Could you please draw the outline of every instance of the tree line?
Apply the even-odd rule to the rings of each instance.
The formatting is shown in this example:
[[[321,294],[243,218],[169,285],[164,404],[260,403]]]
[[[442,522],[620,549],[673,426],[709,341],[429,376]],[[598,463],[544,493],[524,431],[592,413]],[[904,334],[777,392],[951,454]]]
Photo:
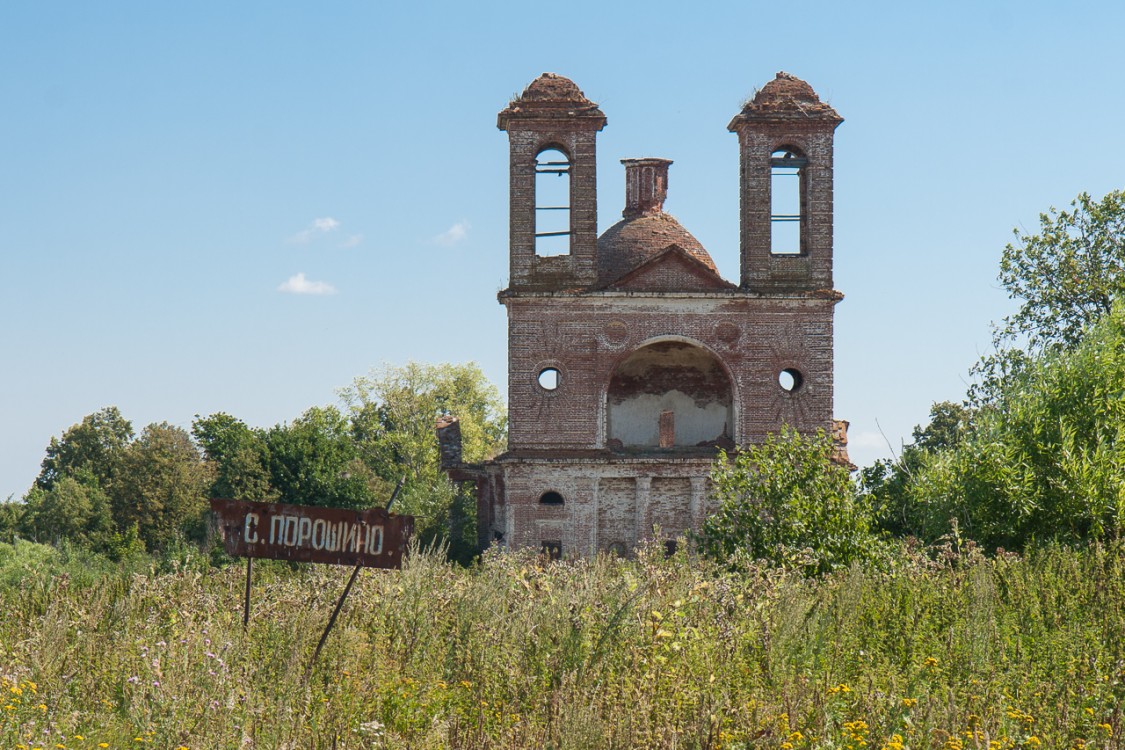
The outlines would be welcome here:
[[[207,536],[206,515],[211,497],[351,508],[384,507],[400,482],[395,511],[416,515],[416,530],[423,543],[446,542],[455,557],[470,556],[476,543],[474,499],[441,473],[433,424],[438,415],[454,412],[461,421],[465,460],[478,462],[501,452],[506,442],[506,411],[498,392],[475,364],[409,364],[378,369],[341,390],[339,405],[310,408],[291,422],[258,429],[225,412],[194,418],[190,431],[167,423],[149,424],[139,434],[115,406],[93,413],[49,442],[38,478],[20,502],[1,507],[0,530],[45,543],[69,542],[85,545],[117,558],[139,551],[159,552],[182,540],[201,542]]]

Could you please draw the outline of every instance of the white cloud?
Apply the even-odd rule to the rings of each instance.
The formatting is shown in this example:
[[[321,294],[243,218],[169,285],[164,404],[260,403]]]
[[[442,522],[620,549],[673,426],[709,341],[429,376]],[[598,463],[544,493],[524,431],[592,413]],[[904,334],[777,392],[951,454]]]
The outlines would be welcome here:
[[[355,235],[350,235],[338,246],[342,248],[351,248],[359,246],[363,240],[363,234],[353,234]]]
[[[304,272],[300,272],[287,280],[278,287],[278,291],[288,293],[298,294],[325,295],[335,294],[338,291],[330,283],[322,281],[312,281],[308,280]]]
[[[449,229],[433,238],[433,240],[436,244],[449,247],[459,243],[464,240],[467,236],[470,225],[468,222],[463,220],[453,225]]]
[[[331,217],[315,218],[310,226],[294,235],[289,238],[287,242],[299,244],[305,244],[309,242],[317,235],[334,231],[340,227],[340,222]]]

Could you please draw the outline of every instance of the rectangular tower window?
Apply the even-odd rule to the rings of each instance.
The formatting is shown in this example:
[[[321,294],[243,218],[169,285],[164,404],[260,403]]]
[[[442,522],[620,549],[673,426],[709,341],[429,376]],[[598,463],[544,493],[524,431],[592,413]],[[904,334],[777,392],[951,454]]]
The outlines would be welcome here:
[[[535,168],[535,253],[541,256],[564,255],[570,252],[571,219],[570,200],[570,161],[563,152],[553,148],[544,150],[537,156]]]
[[[803,193],[804,169],[808,161],[791,149],[781,149],[771,153],[771,253],[793,255],[802,253]]]

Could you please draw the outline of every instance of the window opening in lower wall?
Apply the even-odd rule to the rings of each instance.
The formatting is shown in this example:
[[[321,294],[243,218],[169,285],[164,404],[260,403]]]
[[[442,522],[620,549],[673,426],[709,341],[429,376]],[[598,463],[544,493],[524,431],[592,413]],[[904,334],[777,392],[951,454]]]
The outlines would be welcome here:
[[[559,492],[553,491],[547,491],[540,496],[539,503],[545,505],[556,505],[560,506],[563,505],[565,501],[563,496]]]

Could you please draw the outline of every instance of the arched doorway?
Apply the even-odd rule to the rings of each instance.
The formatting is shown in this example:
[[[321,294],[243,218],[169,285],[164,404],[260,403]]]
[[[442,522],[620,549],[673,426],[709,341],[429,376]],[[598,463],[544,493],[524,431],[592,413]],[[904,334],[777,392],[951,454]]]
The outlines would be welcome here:
[[[607,436],[610,446],[616,448],[680,448],[731,444],[733,419],[733,388],[727,373],[715,355],[699,346],[680,341],[663,341],[640,347],[620,362],[611,376],[607,394]]]

